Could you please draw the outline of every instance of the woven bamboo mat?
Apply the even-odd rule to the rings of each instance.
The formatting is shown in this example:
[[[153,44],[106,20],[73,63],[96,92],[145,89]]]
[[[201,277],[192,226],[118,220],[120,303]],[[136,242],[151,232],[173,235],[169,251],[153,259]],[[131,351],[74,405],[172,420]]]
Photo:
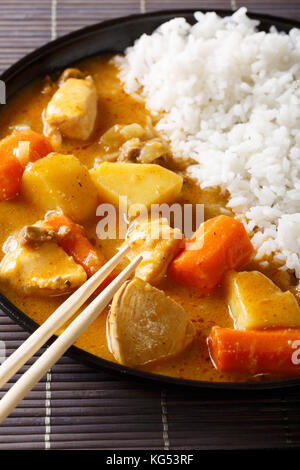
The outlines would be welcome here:
[[[0,449],[187,449],[294,448],[300,446],[300,391],[296,389],[291,390],[254,393],[230,392],[214,392],[202,390],[186,390],[147,383],[92,369],[76,362],[65,355],[50,371],[0,427]],[[0,3],[0,72],[33,49],[60,35],[101,20],[141,12],[175,8],[234,8],[245,5],[253,12],[270,13],[284,17],[300,19],[300,4],[299,0],[285,1],[224,1],[136,0],[9,0]],[[0,340],[5,341],[8,355],[15,350],[28,335],[0,311]],[[0,392],[0,397],[10,385]]]

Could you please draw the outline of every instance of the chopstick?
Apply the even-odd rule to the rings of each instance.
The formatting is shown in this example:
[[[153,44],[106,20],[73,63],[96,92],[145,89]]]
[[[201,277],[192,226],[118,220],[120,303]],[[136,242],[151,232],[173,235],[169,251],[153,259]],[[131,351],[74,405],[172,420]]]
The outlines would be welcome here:
[[[44,343],[64,324],[72,317],[74,313],[78,310],[97,288],[113,270],[118,264],[128,251],[130,247],[126,246],[121,250],[99,270],[77,290],[61,305],[50,316],[20,347],[5,360],[0,367],[0,388],[26,363],[29,358],[33,356],[35,352],[39,350]]]
[[[54,342],[19,379],[2,398],[0,402],[0,424],[32,388],[64,353],[89,326],[107,305],[120,287],[128,278],[135,269],[142,259],[141,255],[136,258],[103,290],[74,320]],[[122,250],[104,266],[106,274],[105,277],[111,272],[116,261],[116,256],[119,261],[125,254],[128,250]],[[98,282],[90,282],[95,275],[81,287],[87,286],[87,289],[91,294],[99,284],[100,274],[97,278]],[[70,297],[60,308],[67,304],[68,319],[70,308],[74,312],[73,302],[71,308],[68,304]],[[82,298],[88,299],[84,289],[81,293],[79,302],[83,303]],[[43,342],[36,338],[35,345]],[[60,313],[58,322],[61,322],[62,311]],[[109,267],[106,266],[110,263]],[[76,311],[79,307],[77,306]]]

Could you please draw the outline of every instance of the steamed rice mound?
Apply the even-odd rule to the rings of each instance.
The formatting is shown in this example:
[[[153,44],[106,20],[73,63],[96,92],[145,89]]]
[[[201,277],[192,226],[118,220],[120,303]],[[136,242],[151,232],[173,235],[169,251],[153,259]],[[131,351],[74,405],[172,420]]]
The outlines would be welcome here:
[[[126,50],[125,56],[116,59],[126,91],[131,94],[138,93],[144,98],[148,109],[159,118],[157,128],[170,142],[175,157],[188,160],[192,158],[196,163],[189,166],[187,172],[198,181],[202,188],[216,186],[230,193],[228,205],[245,224],[257,252],[257,260],[272,258],[286,269],[292,269],[300,279],[300,31],[294,28],[287,34],[278,32],[274,27],[267,33],[257,30],[258,22],[247,17],[245,8],[241,8],[231,16],[223,19],[212,13],[203,14],[199,12],[195,14],[196,24],[192,26],[182,18],[176,18],[162,25],[151,35],[145,34]]]

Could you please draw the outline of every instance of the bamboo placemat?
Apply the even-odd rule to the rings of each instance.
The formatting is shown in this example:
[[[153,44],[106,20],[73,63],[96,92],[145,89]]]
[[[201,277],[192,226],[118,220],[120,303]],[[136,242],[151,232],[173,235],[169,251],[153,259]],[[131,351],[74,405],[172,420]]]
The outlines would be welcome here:
[[[0,449],[175,449],[190,450],[194,449],[293,448],[300,446],[300,391],[296,389],[290,390],[248,393],[183,389],[152,384],[92,369],[65,356],[50,371],[0,427]],[[33,49],[54,38],[78,28],[106,19],[136,13],[175,8],[235,8],[244,5],[252,12],[269,13],[287,18],[300,19],[300,4],[299,0],[287,1],[225,1],[135,0],[43,0],[9,0],[0,4],[0,72]],[[5,341],[8,355],[15,350],[28,335],[0,311],[0,340]],[[9,385],[0,393],[1,397]]]

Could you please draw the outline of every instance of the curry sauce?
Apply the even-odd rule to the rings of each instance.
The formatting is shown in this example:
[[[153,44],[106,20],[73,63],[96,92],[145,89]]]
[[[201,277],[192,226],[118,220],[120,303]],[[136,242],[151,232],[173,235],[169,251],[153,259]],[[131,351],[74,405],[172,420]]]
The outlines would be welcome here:
[[[182,285],[166,276],[157,286],[182,306],[188,314],[195,327],[197,332],[195,341],[182,353],[175,357],[147,364],[140,368],[152,373],[194,380],[241,382],[250,380],[254,381],[269,380],[273,377],[259,375],[255,377],[239,373],[229,374],[220,372],[214,368],[209,355],[206,339],[213,325],[232,328],[233,324],[224,295],[222,287],[216,288],[214,292],[206,296],[197,290]],[[103,156],[99,138],[106,130],[116,124],[129,124],[134,122],[144,126],[152,119],[143,102],[135,99],[125,93],[117,76],[117,70],[108,57],[91,59],[80,64],[80,70],[93,76],[99,97],[98,104],[98,115],[95,129],[91,137],[83,143],[77,140],[63,139],[61,152],[74,154],[89,169],[93,167],[96,158],[101,161]],[[31,85],[17,95],[5,106],[0,116],[0,138],[4,137],[19,126],[28,125],[36,132],[43,132],[42,114],[54,91],[43,79]],[[0,203],[0,246],[10,235],[26,225],[31,224],[44,217],[45,213],[29,203],[21,196]],[[31,295],[26,296],[7,286],[0,285],[1,292],[17,307],[36,322],[40,324],[65,300],[65,296],[44,297]],[[116,362],[107,345],[106,330],[107,310],[105,310],[80,338],[74,343],[77,347],[104,359]],[[179,202],[183,204],[187,202],[194,204],[203,202],[206,206],[206,216],[211,218],[218,205],[226,206],[226,196],[221,196],[217,190],[202,191],[196,184],[186,178]],[[112,258],[124,240],[98,240],[96,233],[97,217],[84,223],[87,236],[100,250],[107,259]]]

